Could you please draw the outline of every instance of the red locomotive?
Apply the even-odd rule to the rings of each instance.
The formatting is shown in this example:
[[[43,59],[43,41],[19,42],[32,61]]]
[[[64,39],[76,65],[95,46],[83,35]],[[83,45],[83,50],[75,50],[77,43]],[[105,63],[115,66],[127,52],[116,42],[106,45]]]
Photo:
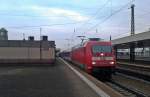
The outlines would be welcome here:
[[[96,73],[103,74],[105,77],[105,75],[111,77],[112,74],[115,67],[116,62],[113,47],[112,49],[112,45],[111,42],[97,41],[97,39],[95,40],[96,39],[92,39],[80,45],[73,47],[71,53],[71,61],[76,64],[82,68],[87,72],[91,74],[94,72]]]

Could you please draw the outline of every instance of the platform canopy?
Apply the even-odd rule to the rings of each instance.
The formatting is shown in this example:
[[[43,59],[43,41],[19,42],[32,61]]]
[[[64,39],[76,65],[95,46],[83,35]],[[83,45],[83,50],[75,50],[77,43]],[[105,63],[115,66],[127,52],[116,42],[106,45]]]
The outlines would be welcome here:
[[[136,34],[131,36],[127,36],[125,37],[112,40],[112,43],[115,47],[115,45],[119,45],[122,46],[120,45],[125,46],[126,45],[127,46],[131,43],[135,43],[137,47],[149,46],[148,47],[150,46],[150,31],[146,31],[148,32],[144,32]]]

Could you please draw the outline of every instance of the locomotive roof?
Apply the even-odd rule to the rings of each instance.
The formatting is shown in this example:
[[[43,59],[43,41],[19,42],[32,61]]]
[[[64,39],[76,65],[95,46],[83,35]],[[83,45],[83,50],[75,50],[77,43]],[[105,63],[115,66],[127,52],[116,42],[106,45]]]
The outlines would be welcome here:
[[[66,49],[66,50],[61,51],[63,52],[70,52],[72,50],[70,49]]]
[[[84,43],[76,45],[77,46],[72,47],[72,49],[81,48],[79,47],[84,47],[88,44],[93,44],[94,42],[94,44],[99,42],[100,43],[105,43],[106,45],[106,43],[110,44],[112,42],[108,41],[85,41]]]

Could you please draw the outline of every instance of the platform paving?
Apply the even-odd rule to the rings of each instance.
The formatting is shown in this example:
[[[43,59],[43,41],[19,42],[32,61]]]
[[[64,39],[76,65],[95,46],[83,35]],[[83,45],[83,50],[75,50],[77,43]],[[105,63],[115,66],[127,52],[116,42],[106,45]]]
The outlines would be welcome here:
[[[39,67],[34,66],[30,67],[31,66],[26,67],[22,66],[8,67],[0,67],[0,97],[98,97],[98,95],[85,83],[69,68],[68,69],[67,65],[57,62],[52,66],[37,66]]]

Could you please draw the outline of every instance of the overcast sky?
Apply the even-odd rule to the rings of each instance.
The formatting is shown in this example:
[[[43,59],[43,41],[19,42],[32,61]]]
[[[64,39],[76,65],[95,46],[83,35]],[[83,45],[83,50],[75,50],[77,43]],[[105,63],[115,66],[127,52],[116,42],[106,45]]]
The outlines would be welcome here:
[[[56,40],[56,46],[64,49],[68,48],[68,43],[71,44],[70,47],[80,42],[80,39],[75,36],[82,35],[88,37],[86,38],[93,37],[97,37],[102,38],[109,41],[110,34],[113,39],[125,36],[130,34],[130,17],[131,13],[130,8],[131,4],[135,4],[135,21],[136,33],[137,33],[149,30],[150,26],[149,20],[150,14],[150,0],[0,0],[0,27],[5,27],[9,31],[8,35],[10,40],[18,40],[23,39],[23,33],[25,34],[26,40],[28,36],[33,36],[37,39],[39,39],[40,26],[42,29],[42,35],[48,35],[49,40]]]

